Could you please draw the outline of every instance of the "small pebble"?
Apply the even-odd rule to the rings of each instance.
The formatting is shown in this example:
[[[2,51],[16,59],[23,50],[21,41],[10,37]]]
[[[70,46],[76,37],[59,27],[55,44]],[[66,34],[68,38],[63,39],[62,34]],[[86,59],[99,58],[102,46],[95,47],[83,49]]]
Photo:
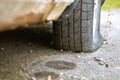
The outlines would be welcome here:
[[[105,64],[105,65],[108,69],[110,66],[109,64]]]
[[[62,48],[61,51],[62,52],[64,52]]]
[[[103,65],[105,64],[105,62],[103,58],[100,58],[94,57],[94,59],[98,64]]]
[[[82,57],[78,54],[75,55],[79,58]]]
[[[77,76],[72,76],[74,77],[72,78],[79,79],[79,77]]]
[[[52,77],[49,75],[47,79],[48,80],[52,80]]]
[[[1,48],[0,50],[3,51],[4,49],[5,48]]]
[[[60,75],[64,75],[64,73],[60,73]]]
[[[33,53],[33,50],[28,51],[31,53]]]
[[[34,77],[32,77],[31,80],[38,80]]]
[[[81,52],[82,55],[85,53]]]
[[[103,44],[108,44],[108,42],[107,41],[103,41]]]
[[[80,78],[82,78],[79,80],[86,80],[86,79],[82,74]]]
[[[104,62],[100,62],[102,61],[98,62],[99,65],[104,65]]]

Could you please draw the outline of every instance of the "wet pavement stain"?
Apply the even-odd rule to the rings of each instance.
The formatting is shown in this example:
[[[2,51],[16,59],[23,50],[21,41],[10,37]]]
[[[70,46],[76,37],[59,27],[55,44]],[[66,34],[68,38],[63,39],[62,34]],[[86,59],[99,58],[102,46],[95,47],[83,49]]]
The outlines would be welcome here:
[[[72,63],[73,62],[60,61],[48,61],[45,65],[50,68],[53,68],[57,70],[72,70],[76,68],[77,67],[76,64]]]
[[[56,79],[60,76],[59,75],[53,72],[52,72],[42,71],[44,72],[40,72],[34,73],[35,78],[39,78],[37,79],[41,78],[39,79],[44,79],[48,77],[49,76],[51,76],[52,79]]]

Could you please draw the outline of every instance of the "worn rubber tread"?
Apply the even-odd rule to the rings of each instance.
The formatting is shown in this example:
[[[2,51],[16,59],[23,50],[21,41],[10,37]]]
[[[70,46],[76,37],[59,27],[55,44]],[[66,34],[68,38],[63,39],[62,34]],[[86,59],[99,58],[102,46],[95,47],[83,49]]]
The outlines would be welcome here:
[[[69,18],[60,20],[58,21],[54,21],[53,24],[54,38],[55,48],[58,49],[62,49],[66,51],[84,52],[91,52],[99,48],[100,47],[98,47],[94,49],[93,48],[93,20],[94,4],[94,0],[79,0],[79,2],[77,6],[73,11],[73,13]]]

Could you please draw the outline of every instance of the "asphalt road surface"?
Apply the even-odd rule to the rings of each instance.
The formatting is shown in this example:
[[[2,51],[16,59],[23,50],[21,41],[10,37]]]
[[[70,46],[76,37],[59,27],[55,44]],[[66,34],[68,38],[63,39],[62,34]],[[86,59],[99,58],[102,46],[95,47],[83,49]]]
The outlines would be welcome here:
[[[52,45],[52,28],[50,25],[39,27],[41,28],[29,29],[20,29],[12,31],[5,32],[1,32],[0,35],[0,80],[120,80],[120,19],[120,9],[116,9],[109,12],[107,11],[103,11],[101,17],[101,33],[104,37],[104,41],[103,45],[100,49],[93,53],[81,53],[67,52],[54,50],[51,45]]]

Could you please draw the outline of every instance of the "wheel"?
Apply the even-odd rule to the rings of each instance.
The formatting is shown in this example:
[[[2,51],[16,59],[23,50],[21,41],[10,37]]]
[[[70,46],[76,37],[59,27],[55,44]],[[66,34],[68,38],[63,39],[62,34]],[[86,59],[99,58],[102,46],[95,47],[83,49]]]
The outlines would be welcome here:
[[[63,19],[57,20],[59,21],[54,21],[53,24],[54,40],[54,47],[57,49],[62,49],[66,51],[84,52],[92,52],[97,50],[102,44],[102,38],[100,32],[100,16],[101,6],[102,0],[79,0],[79,3],[78,3],[76,8],[73,11],[71,16],[68,17],[70,18]]]

